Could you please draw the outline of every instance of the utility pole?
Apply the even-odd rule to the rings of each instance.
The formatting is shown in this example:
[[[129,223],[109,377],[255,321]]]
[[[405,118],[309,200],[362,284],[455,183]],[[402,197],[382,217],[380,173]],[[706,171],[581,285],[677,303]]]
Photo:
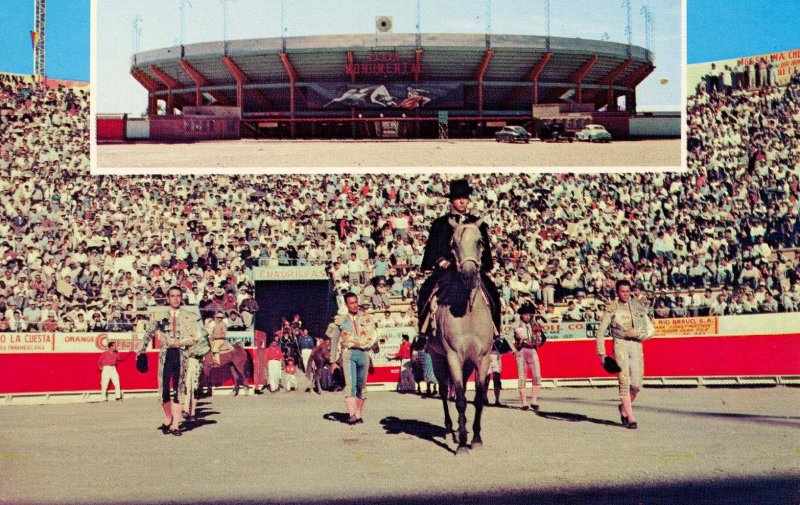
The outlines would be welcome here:
[[[648,51],[653,51],[653,44],[654,30],[655,26],[654,17],[651,11],[647,5],[643,5],[640,11],[645,20],[645,25],[646,47]]]
[[[46,0],[35,0],[34,19],[34,29],[32,34],[33,50],[33,74],[39,76],[46,76],[45,64],[46,62],[45,42],[46,36]]]
[[[223,43],[227,42],[228,36],[228,6],[229,2],[235,1],[237,0],[219,0],[223,5]]]
[[[134,56],[140,51],[141,43],[142,31],[142,27],[143,19],[141,15],[137,13],[134,18],[133,22],[132,33],[132,56]]]
[[[545,0],[545,6],[546,36],[546,52],[550,52],[551,44],[551,17],[550,0]]]
[[[179,11],[180,9],[180,34],[179,43],[182,47],[184,45],[186,28],[186,7],[192,8],[193,7],[190,0],[180,0]]]
[[[629,60],[632,56],[632,0],[623,0],[622,6],[626,9],[627,13],[627,21],[625,31],[627,38],[628,47],[627,51]]]

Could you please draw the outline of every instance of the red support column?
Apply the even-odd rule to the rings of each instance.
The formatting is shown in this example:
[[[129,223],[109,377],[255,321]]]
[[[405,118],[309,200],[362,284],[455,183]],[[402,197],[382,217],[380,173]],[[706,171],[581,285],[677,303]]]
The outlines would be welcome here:
[[[294,120],[295,116],[295,84],[297,79],[297,75],[286,53],[280,53],[280,57],[286,72],[290,80],[290,117],[292,120],[290,128],[292,138],[294,138],[296,134],[296,129]]]
[[[158,84],[158,83],[143,71],[137,68],[131,68],[131,74],[148,92],[148,115],[153,116],[157,115],[158,111],[157,106],[157,99],[154,92],[160,91],[164,88]]]
[[[199,72],[195,69],[185,60],[181,58],[180,64],[183,69],[191,76],[194,81],[196,85],[195,98],[195,105],[199,106],[202,105],[202,100],[200,88],[204,87],[209,85],[209,81]]]
[[[538,104],[538,80],[541,73],[552,57],[554,53],[548,52],[543,54],[539,60],[529,72],[525,80],[532,82],[532,86],[531,95],[532,105]],[[524,94],[526,88],[516,88],[504,102],[504,106],[508,107]]]
[[[223,56],[222,61],[231,73],[236,81],[237,85],[237,106],[242,113],[244,108],[243,85],[249,82],[249,79],[233,60],[227,56]]]
[[[553,56],[553,52],[546,52],[533,68],[529,74],[528,79],[532,81],[532,105],[538,105],[538,79],[547,64]]]
[[[175,103],[174,90],[179,88],[179,82],[156,67],[151,65],[150,69],[167,87],[168,91],[167,108],[167,115],[172,115],[174,107],[177,105]]]
[[[629,89],[626,95],[626,107],[628,114],[636,112],[636,100],[635,87],[651,74],[656,67],[648,63],[627,77],[626,77],[622,84]]]
[[[352,51],[347,51],[347,72],[351,78],[351,83],[355,83],[356,79],[356,73],[353,67],[354,63],[354,59]]]
[[[632,62],[632,60],[628,59],[624,61],[607,75],[599,81],[599,84],[608,84],[607,105],[608,110],[612,110],[615,108],[614,104],[613,85],[614,81],[623,73]]]
[[[483,78],[493,54],[493,50],[486,50],[482,61],[476,73],[475,78],[478,82],[478,110],[479,118],[482,119],[483,115]]]
[[[419,82],[420,75],[421,71],[421,57],[423,53],[423,50],[419,49],[415,51],[415,58],[414,77],[415,83]],[[415,112],[415,135],[418,139],[420,135],[420,107],[416,107]]]
[[[581,82],[583,78],[595,64],[598,58],[596,55],[593,55],[582,67],[571,76],[570,80],[577,85],[576,94],[576,101],[581,104],[582,98],[582,91]]]

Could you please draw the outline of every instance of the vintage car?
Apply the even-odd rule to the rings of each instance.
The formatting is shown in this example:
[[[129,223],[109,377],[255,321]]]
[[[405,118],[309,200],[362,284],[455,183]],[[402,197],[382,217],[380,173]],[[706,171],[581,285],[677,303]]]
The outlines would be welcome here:
[[[512,142],[521,141],[527,143],[530,141],[531,135],[523,126],[505,126],[499,131],[495,133],[495,138],[497,142],[507,141],[508,142]]]
[[[598,142],[608,142],[612,140],[611,134],[606,130],[604,126],[596,124],[587,124],[581,131],[577,132],[575,136],[577,140],[581,141]]]

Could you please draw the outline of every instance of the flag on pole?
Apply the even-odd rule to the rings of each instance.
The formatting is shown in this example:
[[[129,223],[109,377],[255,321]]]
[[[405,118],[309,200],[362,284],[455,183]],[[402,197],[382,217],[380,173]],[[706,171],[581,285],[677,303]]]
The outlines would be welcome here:
[[[32,47],[35,48],[37,45],[39,41],[39,32],[34,31],[30,31],[30,34],[32,43]]]

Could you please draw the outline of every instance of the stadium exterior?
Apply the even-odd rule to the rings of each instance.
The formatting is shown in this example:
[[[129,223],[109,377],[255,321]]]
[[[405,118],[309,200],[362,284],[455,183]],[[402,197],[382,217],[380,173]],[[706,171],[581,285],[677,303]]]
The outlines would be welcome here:
[[[655,70],[653,53],[641,47],[605,41],[535,36],[469,34],[412,34],[378,33],[367,35],[311,36],[201,43],[141,52],[132,57],[131,75],[147,90],[151,139],[180,140],[250,136],[330,138],[436,137],[444,130],[454,137],[486,136],[505,124],[533,125],[535,120],[557,119],[573,130],[590,121],[603,124],[617,136],[626,137],[628,118],[636,111],[636,86]],[[620,96],[625,96],[626,111],[617,110]],[[164,114],[159,115],[158,100],[164,101]]]

